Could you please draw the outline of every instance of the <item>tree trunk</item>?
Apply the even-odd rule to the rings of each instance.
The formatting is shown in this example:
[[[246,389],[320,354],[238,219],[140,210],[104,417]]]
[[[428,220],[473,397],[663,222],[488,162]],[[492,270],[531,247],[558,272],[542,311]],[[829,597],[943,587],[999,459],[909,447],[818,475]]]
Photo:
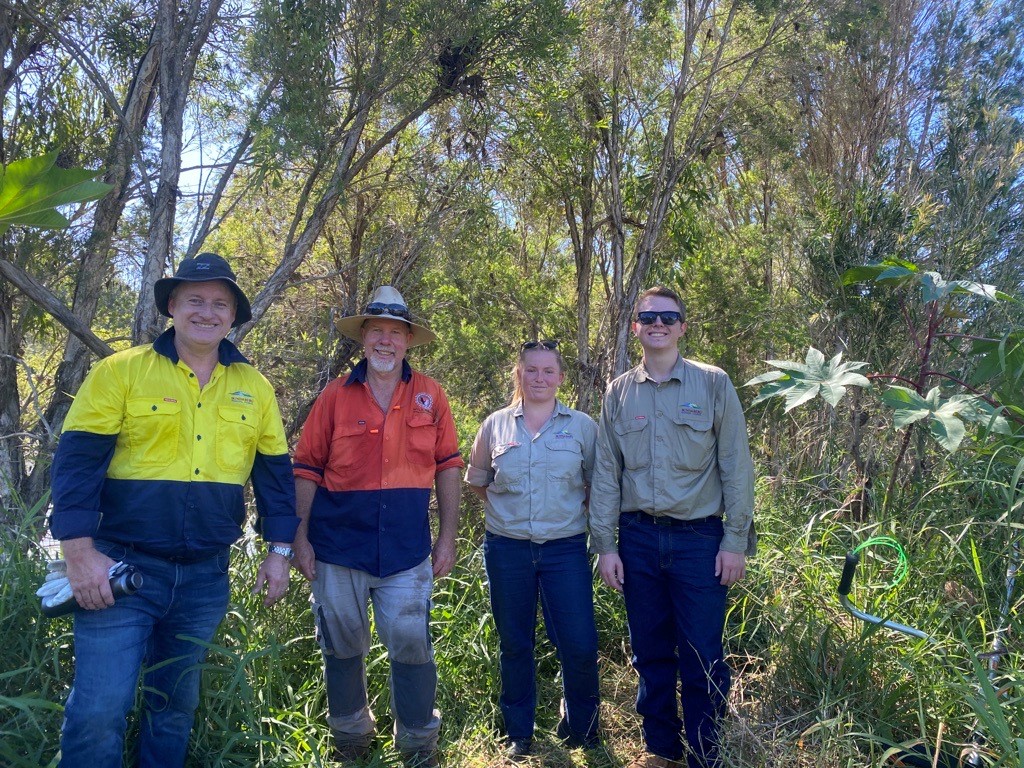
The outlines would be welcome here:
[[[163,275],[165,268],[170,261],[179,188],[184,112],[199,53],[207,40],[223,0],[209,0],[207,5],[195,0],[183,8],[171,0],[159,0],[154,40],[160,56],[159,86],[161,132],[161,147],[159,181],[153,202],[145,256],[141,271],[140,292],[135,310],[132,331],[133,344],[150,342],[161,332],[162,324],[153,296],[153,286]]]

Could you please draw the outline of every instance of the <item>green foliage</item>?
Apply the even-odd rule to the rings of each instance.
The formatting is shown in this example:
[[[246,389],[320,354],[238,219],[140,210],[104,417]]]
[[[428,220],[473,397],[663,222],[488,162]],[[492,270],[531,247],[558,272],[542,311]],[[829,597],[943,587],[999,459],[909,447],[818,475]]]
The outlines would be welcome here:
[[[851,268],[844,272],[841,279],[843,285],[851,285],[864,282],[887,283],[899,285],[920,285],[922,302],[926,304],[939,301],[952,295],[975,295],[990,301],[1013,300],[1013,296],[998,290],[994,286],[967,280],[945,280],[938,272],[921,270],[915,263],[892,257],[879,262]]]
[[[882,393],[881,400],[893,410],[894,426],[902,428],[926,418],[929,432],[943,448],[950,452],[957,450],[966,433],[964,420],[984,424],[992,433],[1009,434],[1010,429],[1006,419],[998,414],[995,409],[979,397],[971,395],[955,395],[943,400],[939,387],[933,388],[923,397],[913,390],[905,387],[890,386]]]
[[[902,511],[899,519],[865,526],[844,523],[811,477],[758,488],[760,555],[751,561],[749,578],[733,591],[726,632],[736,677],[725,739],[727,764],[736,768],[760,768],[766,765],[876,765],[889,747],[918,740],[932,745],[941,723],[948,744],[967,741],[977,713],[994,762],[1019,768],[1021,666],[1018,654],[1004,656],[998,681],[986,689],[984,671],[972,669],[972,648],[984,650],[989,630],[999,624],[1000,560],[1007,552],[1003,526],[991,524],[1009,502],[1001,491],[1019,497],[1009,476],[973,507],[953,486],[935,487],[920,506]],[[322,667],[308,604],[309,587],[295,576],[288,599],[269,610],[251,590],[263,545],[248,537],[232,550],[232,604],[205,661],[202,698],[190,749],[189,766],[327,766],[330,743]],[[44,572],[41,553],[20,528],[0,532],[0,705],[0,761],[15,768],[53,764],[56,754],[62,705],[71,682],[72,652],[69,620],[43,621],[33,594]],[[478,499],[464,501],[464,521],[455,572],[435,585],[432,620],[440,676],[439,707],[446,719],[441,743],[449,765],[477,768],[501,764],[501,717],[498,705],[498,643],[490,613],[480,545],[482,517]],[[607,768],[624,764],[642,749],[634,703],[636,679],[630,664],[624,609],[620,595],[595,584],[602,678],[604,748],[587,753],[562,748],[554,737],[561,693],[555,650],[538,631],[538,757],[549,766]],[[834,594],[844,552],[857,542],[880,534],[897,535],[912,557],[909,579],[890,590],[891,564],[883,559],[865,558],[855,586],[855,602],[870,611],[923,629],[941,638],[945,656],[894,634],[853,623],[840,609]],[[379,768],[399,765],[390,737],[388,664],[384,648],[375,641],[367,661],[369,695],[381,734],[370,764]],[[1019,631],[1019,618],[1011,618],[1011,631]],[[969,511],[978,521],[962,524]],[[1019,617],[1019,598],[1010,615]]]
[[[59,229],[69,225],[69,220],[56,210],[60,206],[100,199],[112,188],[109,184],[93,181],[99,172],[76,169],[65,169],[55,166],[59,152],[53,151],[42,156],[15,161],[4,167],[0,176],[0,236],[11,226],[23,226],[47,229]]]
[[[746,382],[744,386],[763,384],[752,405],[778,395],[785,398],[787,412],[819,395],[834,408],[850,386],[870,388],[870,381],[858,372],[868,364],[863,362],[842,362],[842,352],[829,360],[817,349],[809,347],[804,363],[775,360],[769,360],[768,364],[780,369],[763,374]]]

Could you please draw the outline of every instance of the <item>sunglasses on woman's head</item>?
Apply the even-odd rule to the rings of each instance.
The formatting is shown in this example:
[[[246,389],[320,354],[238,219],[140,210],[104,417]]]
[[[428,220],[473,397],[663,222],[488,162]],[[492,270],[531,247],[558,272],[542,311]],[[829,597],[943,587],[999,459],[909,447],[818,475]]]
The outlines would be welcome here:
[[[521,346],[521,350],[526,351],[541,348],[548,350],[557,350],[558,342],[553,340],[542,340],[540,341],[530,341],[524,342]]]

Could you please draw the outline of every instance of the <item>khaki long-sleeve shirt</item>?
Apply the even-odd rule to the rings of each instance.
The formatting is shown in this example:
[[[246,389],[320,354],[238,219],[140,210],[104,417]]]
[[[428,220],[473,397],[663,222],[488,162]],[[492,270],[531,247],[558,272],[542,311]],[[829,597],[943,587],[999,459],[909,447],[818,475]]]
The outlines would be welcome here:
[[[659,383],[650,378],[642,364],[615,379],[607,388],[598,428],[597,456],[590,503],[591,550],[600,554],[616,552],[616,534],[621,512],[637,511],[684,520],[698,519],[716,515],[724,517],[725,534],[720,549],[730,552],[752,554],[756,543],[752,525],[754,473],[742,408],[731,380],[721,369],[679,357],[667,382]]]
[[[474,442],[465,479],[471,486],[486,487],[485,522],[487,531],[498,535],[541,543],[586,532],[586,499],[594,464],[596,425],[589,416],[557,402],[553,416],[537,435],[531,435],[525,428],[522,403],[494,412],[483,422]]]

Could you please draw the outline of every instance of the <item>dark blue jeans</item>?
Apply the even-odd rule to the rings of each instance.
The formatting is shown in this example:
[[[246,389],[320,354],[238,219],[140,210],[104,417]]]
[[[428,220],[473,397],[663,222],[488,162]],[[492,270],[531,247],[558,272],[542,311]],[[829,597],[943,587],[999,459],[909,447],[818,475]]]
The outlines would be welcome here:
[[[623,565],[625,599],[634,666],[639,675],[637,710],[643,719],[643,733],[647,749],[657,755],[678,761],[685,754],[680,731],[685,727],[689,768],[713,768],[718,765],[719,726],[730,684],[730,670],[725,662],[722,642],[727,590],[714,575],[715,561],[723,535],[722,519],[714,517],[687,523],[657,524],[651,517],[637,513],[625,513],[620,516],[619,552]],[[677,683],[684,717],[680,721],[676,697]]]
[[[500,640],[500,662],[502,686],[500,704],[508,737],[516,740],[532,738],[535,718],[536,691],[534,654],[538,594],[541,602],[546,632],[556,650],[562,671],[564,715],[558,730],[559,735],[576,743],[589,744],[597,740],[599,693],[597,658],[597,638],[593,607],[593,577],[584,534],[542,543],[518,540],[486,533],[484,551],[492,610]]]
[[[121,768],[127,714],[131,710],[143,666],[144,706],[140,724],[138,765],[147,768],[183,766],[199,698],[201,666],[209,643],[226,611],[228,600],[228,552],[194,564],[176,564],[107,542],[97,541],[96,548],[114,559],[135,564],[143,574],[144,584],[136,594],[119,597],[113,606],[99,611],[77,611],[74,618],[75,674],[73,687],[66,705],[61,740],[61,768]]]

